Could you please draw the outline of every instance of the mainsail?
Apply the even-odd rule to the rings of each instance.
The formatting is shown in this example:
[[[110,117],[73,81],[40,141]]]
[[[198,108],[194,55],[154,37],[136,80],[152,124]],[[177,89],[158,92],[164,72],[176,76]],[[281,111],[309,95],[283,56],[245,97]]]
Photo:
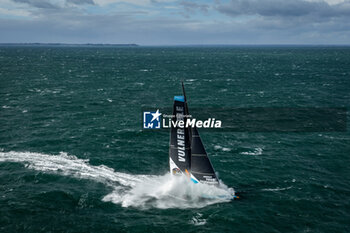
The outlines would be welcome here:
[[[174,99],[173,113],[172,122],[177,123],[181,121],[185,122],[182,128],[179,124],[171,124],[170,146],[169,153],[170,172],[175,175],[178,174],[184,174],[191,178],[194,183],[203,182],[201,183],[217,184],[219,183],[212,165],[208,157],[196,127],[186,127],[186,123],[189,114],[185,92],[183,84],[182,84],[184,96],[175,96]]]
[[[198,181],[207,183],[211,183],[215,184],[219,182],[217,178],[213,167],[208,157],[203,144],[196,127],[195,126],[192,130],[191,151],[191,173]]]

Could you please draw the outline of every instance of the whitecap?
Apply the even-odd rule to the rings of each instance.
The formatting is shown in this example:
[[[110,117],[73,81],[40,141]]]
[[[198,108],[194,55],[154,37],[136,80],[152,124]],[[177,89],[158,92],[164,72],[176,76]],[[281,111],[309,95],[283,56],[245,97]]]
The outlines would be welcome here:
[[[201,217],[204,216],[200,213],[198,213],[194,215],[190,221],[190,223],[196,226],[198,226],[205,225],[207,222],[207,220]]]
[[[223,147],[219,145],[215,145],[214,148],[216,150],[221,150],[225,152],[228,152],[232,150],[229,148]]]
[[[278,188],[280,187],[274,188],[270,188],[262,189],[262,191],[270,191],[274,192],[279,191],[287,190],[292,188],[292,186],[288,186],[290,187],[282,188]]]
[[[258,148],[254,148],[254,150],[252,151],[248,151],[242,152],[239,154],[246,155],[261,155],[263,151],[263,149],[259,147]]]

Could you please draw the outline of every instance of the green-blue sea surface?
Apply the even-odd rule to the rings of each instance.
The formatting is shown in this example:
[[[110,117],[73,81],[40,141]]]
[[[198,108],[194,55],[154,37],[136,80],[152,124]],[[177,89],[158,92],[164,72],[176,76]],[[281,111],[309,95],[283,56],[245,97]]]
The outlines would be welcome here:
[[[146,106],[172,107],[173,96],[182,94],[180,82],[184,79],[189,107],[321,107],[350,107],[350,47],[135,47],[131,48],[75,47],[0,47],[0,232],[269,232],[350,232],[350,133],[344,132],[202,132],[201,136],[212,163],[227,188],[234,188],[241,196],[241,200],[225,201],[203,200],[198,196],[199,188],[180,183],[169,183],[168,168],[169,132],[141,130],[141,109]]]

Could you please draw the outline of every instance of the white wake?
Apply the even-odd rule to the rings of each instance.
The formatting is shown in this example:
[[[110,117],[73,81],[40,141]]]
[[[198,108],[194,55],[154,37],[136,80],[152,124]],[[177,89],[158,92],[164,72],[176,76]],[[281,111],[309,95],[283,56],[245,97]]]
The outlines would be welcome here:
[[[229,202],[235,191],[231,188],[227,188],[223,183],[219,187],[203,184],[195,184],[191,182],[185,177],[176,177],[166,174],[162,176],[150,175],[135,175],[117,172],[113,169],[103,165],[96,166],[90,165],[88,160],[81,159],[63,152],[57,155],[27,152],[17,152],[12,151],[8,152],[0,152],[0,162],[15,162],[24,163],[27,168],[45,172],[75,177],[81,179],[88,179],[105,184],[105,185],[113,188],[114,191],[103,197],[102,201],[109,201],[120,205],[124,207],[149,208],[160,208],[164,209],[169,208],[201,208],[211,204],[223,202]]]

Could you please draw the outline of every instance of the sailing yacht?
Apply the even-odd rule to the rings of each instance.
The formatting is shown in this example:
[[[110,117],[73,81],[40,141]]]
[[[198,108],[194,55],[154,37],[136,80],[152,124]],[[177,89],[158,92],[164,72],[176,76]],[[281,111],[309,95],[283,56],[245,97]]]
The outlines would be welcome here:
[[[214,185],[218,185],[219,181],[205,149],[197,129],[196,127],[180,127],[180,124],[172,124],[171,128],[170,137],[169,159],[170,173],[174,175],[179,175],[183,174],[190,178],[191,181],[195,183],[204,183]],[[175,96],[174,101],[172,118],[172,122],[181,121],[186,122],[189,117],[189,113],[185,91],[183,82],[182,84],[183,96]]]

